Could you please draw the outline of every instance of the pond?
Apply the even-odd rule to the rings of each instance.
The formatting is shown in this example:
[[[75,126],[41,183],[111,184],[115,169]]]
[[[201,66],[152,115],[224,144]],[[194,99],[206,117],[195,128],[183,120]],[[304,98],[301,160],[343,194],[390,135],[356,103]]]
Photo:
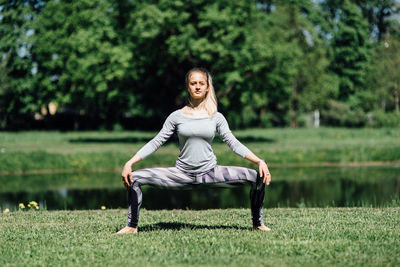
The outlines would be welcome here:
[[[343,207],[366,206],[379,207],[400,205],[400,166],[371,167],[301,167],[271,168],[273,180],[267,189],[264,208],[282,207]],[[109,208],[127,208],[126,190],[122,185],[119,173],[65,173],[63,174],[7,175],[0,176],[0,209],[9,208],[15,210],[20,202],[26,204],[32,201],[38,202],[41,208],[50,210],[69,209],[98,209],[103,205]],[[150,209],[199,209],[222,208],[249,208],[249,185],[236,187],[222,188],[199,186],[183,189],[168,189],[143,186],[143,208]]]

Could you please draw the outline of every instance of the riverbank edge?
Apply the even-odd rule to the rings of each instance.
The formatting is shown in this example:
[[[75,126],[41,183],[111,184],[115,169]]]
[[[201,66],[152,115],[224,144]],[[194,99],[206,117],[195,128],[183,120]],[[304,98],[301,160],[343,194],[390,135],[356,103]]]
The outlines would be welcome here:
[[[324,162],[302,163],[285,163],[281,164],[277,163],[267,164],[271,168],[279,168],[308,167],[376,167],[385,166],[400,167],[400,160],[398,161],[380,161],[358,162]],[[0,171],[0,176],[5,175],[43,174],[74,173],[78,172],[81,173],[102,173],[119,172],[123,169],[121,168],[105,169],[62,169],[34,170],[12,171]],[[153,165],[147,167],[172,167],[165,165]]]

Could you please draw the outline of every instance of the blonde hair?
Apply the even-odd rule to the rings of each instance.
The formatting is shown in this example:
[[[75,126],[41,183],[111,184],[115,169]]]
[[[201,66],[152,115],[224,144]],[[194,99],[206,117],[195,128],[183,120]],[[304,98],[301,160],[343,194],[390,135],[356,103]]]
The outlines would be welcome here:
[[[205,68],[193,68],[187,72],[185,80],[186,89],[188,90],[189,86],[189,82],[190,76],[192,73],[197,72],[203,73],[206,77],[208,89],[208,91],[203,101],[200,105],[200,107],[204,108],[206,110],[210,117],[213,117],[217,112],[217,100],[214,89],[211,75],[210,74]],[[188,97],[189,101],[189,105],[193,107],[193,104],[191,103],[190,94]]]

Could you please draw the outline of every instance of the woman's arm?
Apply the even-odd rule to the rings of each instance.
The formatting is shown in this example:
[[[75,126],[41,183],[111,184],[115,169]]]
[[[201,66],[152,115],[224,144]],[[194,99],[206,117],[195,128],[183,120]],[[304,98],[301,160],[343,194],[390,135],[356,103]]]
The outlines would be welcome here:
[[[142,159],[144,159],[153,153],[161,147],[170,137],[175,131],[176,125],[176,114],[177,113],[173,112],[167,118],[164,123],[162,128],[159,133],[136,153]]]
[[[221,138],[231,149],[233,151],[240,156],[252,162],[257,164],[259,168],[260,177],[264,177],[263,182],[269,185],[271,180],[271,176],[267,165],[265,161],[259,158],[245,146],[237,140],[230,130],[227,122],[225,118],[221,113],[216,113],[217,123],[217,131],[221,137]]]
[[[123,178],[123,182],[127,187],[133,181],[132,176],[132,166],[138,162],[144,159],[153,153],[168,140],[175,130],[175,112],[169,115],[164,123],[162,128],[158,134],[151,140],[146,144],[129,160],[126,163],[121,174]]]
[[[216,129],[222,140],[222,141],[226,143],[232,151],[243,158],[245,158],[246,154],[251,151],[250,150],[240,142],[237,139],[232,133],[230,129],[226,119],[225,118],[221,113],[218,113],[214,116],[218,116],[216,118],[217,127]]]
[[[258,165],[259,169],[260,177],[264,177],[263,182],[269,185],[269,184],[271,180],[271,175],[266,162],[265,161],[265,160],[259,158],[252,152],[250,151],[246,154],[245,159]]]

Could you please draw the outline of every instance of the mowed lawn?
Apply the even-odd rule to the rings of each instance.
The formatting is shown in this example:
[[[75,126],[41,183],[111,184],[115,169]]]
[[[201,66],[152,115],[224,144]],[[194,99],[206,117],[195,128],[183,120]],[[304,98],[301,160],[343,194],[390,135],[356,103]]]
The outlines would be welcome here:
[[[124,131],[116,132],[98,131],[94,132],[4,132],[0,133],[0,174],[29,172],[74,171],[112,171],[120,170],[125,162],[131,157],[148,141],[158,133],[156,132]],[[366,164],[400,163],[400,129],[355,129],[333,128],[321,128],[317,129],[253,129],[233,131],[237,138],[257,155],[267,160],[270,166],[341,164],[368,163]],[[178,141],[173,138],[155,153],[136,165],[137,168],[160,166],[173,166],[179,153]],[[236,165],[254,167],[252,163],[246,161],[232,152],[226,144],[221,142],[220,138],[216,136],[213,148],[220,165]]]
[[[0,215],[0,266],[34,266],[38,265],[57,266],[94,266],[194,265],[279,266],[400,266],[400,208],[285,208],[265,210],[265,222],[272,228],[271,232],[251,231],[249,209],[229,209],[196,211],[190,210],[142,210],[139,235],[112,235],[115,231],[125,224],[127,210],[61,211],[44,211],[14,212]]]

